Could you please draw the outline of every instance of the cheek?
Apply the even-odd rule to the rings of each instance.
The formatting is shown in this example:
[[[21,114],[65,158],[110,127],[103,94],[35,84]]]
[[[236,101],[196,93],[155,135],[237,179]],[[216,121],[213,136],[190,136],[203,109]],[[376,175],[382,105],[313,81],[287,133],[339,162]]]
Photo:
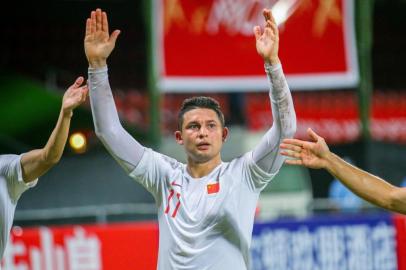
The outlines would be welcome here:
[[[186,144],[191,144],[189,143],[193,142],[193,134],[185,134],[183,137],[183,143]]]
[[[223,140],[223,137],[221,133],[217,133],[217,131],[214,135],[213,133],[213,142],[215,142],[217,144],[221,144]]]

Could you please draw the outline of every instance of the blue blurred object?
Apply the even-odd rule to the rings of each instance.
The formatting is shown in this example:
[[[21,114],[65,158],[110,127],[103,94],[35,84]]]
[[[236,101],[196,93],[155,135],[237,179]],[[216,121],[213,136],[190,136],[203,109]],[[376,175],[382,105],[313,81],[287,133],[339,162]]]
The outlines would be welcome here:
[[[401,187],[406,187],[406,176],[405,176],[402,181],[401,183]]]
[[[342,211],[347,212],[357,212],[361,209],[363,204],[363,200],[353,193],[338,180],[334,179],[330,186],[329,191],[329,196],[330,200],[332,200],[337,208]]]

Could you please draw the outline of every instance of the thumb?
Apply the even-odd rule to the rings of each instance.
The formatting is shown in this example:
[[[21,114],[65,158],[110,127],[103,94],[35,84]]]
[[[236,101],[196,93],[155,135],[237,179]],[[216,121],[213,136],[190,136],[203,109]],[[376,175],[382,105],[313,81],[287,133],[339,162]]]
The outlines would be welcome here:
[[[307,131],[308,134],[311,139],[315,142],[317,142],[320,136],[314,132],[311,128],[308,128]]]
[[[84,79],[84,77],[80,76],[75,80],[75,81],[73,85],[71,86],[77,88],[83,83]]]
[[[114,43],[115,43],[118,37],[121,32],[120,30],[115,30],[115,32],[114,30],[110,36],[110,41]]]
[[[261,34],[261,30],[259,26],[254,26],[253,30],[256,40],[258,40],[260,38]]]

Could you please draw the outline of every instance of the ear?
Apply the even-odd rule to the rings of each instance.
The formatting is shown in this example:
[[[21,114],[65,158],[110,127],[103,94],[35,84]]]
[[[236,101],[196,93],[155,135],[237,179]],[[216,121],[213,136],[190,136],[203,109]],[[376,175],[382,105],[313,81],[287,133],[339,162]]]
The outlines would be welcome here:
[[[176,142],[180,145],[183,145],[183,140],[181,131],[177,130],[179,131],[175,131],[175,134],[174,132]]]
[[[222,137],[222,141],[225,142],[227,140],[229,132],[229,129],[226,127],[223,128]]]

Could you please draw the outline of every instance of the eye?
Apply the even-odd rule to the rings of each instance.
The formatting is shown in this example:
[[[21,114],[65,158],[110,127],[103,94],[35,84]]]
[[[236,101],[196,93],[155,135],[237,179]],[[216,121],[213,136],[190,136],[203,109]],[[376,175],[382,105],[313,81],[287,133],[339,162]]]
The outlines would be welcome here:
[[[193,129],[194,130],[199,128],[200,127],[196,124],[191,124],[187,127],[190,129]]]
[[[216,124],[214,123],[210,123],[209,122],[208,127],[212,129],[216,127]]]

